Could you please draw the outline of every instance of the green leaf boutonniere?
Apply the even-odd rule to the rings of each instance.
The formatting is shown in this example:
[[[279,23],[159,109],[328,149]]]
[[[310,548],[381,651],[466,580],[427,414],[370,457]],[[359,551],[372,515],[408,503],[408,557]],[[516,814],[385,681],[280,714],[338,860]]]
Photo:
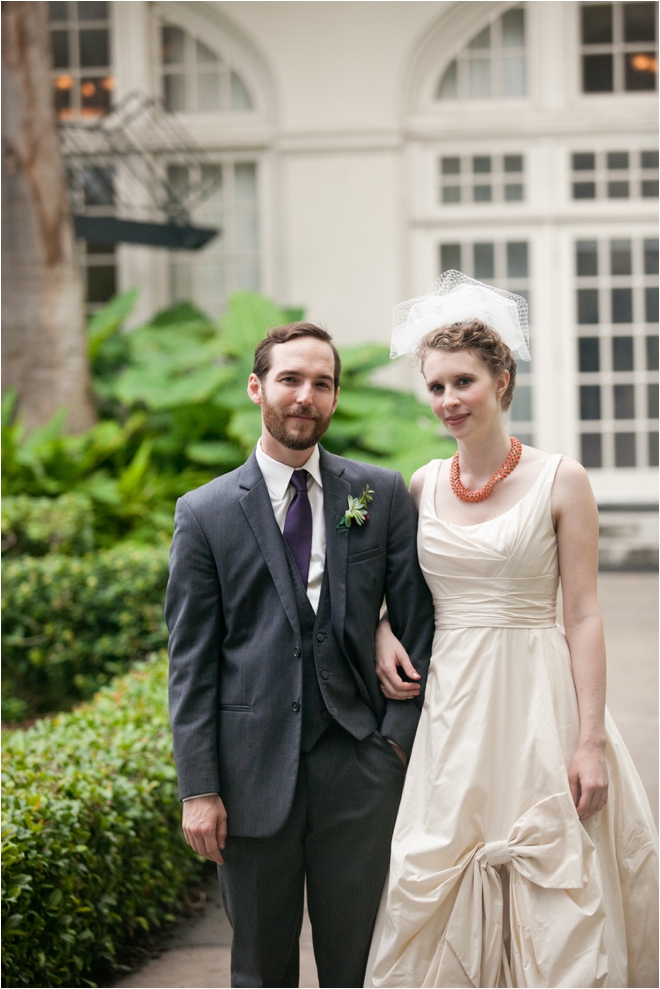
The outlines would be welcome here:
[[[374,491],[367,486],[359,497],[348,496],[348,509],[343,516],[336,528],[341,531],[347,531],[354,522],[361,527],[369,518],[367,511],[367,507],[372,500]]]

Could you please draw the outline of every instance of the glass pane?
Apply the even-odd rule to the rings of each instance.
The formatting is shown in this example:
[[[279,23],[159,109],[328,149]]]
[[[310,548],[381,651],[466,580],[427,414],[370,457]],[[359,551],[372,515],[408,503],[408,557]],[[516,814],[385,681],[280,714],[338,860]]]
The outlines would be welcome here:
[[[635,419],[634,386],[630,384],[614,385],[614,415],[615,419]]]
[[[69,38],[68,31],[64,30],[50,31],[51,41],[51,48],[54,68],[67,68],[69,65]]]
[[[441,160],[441,170],[443,175],[450,175],[459,174],[461,169],[460,157],[443,157]]]
[[[578,339],[579,365],[579,371],[583,373],[592,373],[600,371],[599,337],[583,337]]]
[[[102,266],[91,266],[87,268],[86,277],[86,298],[88,303],[99,303],[106,302],[116,294],[116,267],[112,265]]]
[[[532,390],[530,386],[518,385],[515,389],[510,411],[511,420],[515,422],[526,422],[532,420],[531,394]]]
[[[494,278],[494,243],[475,243],[473,246],[474,268],[474,277],[478,279],[483,278]]]
[[[257,197],[256,180],[256,165],[253,163],[242,163],[234,165],[235,185],[235,196],[236,202],[255,202]]]
[[[628,152],[607,152],[607,168],[612,170],[629,169],[629,156]]]
[[[523,184],[507,184],[504,189],[505,197],[504,195],[505,201],[521,201],[523,198]]]
[[[200,111],[216,111],[220,109],[220,77],[218,73],[205,71],[206,72],[198,72],[197,78],[198,90],[198,105],[197,109]]]
[[[83,171],[83,184],[84,202],[86,206],[109,205],[114,205],[114,171],[112,167],[97,167],[87,167]]]
[[[491,94],[491,64],[490,59],[474,59],[469,61],[469,94],[471,98],[489,98]]]
[[[450,99],[455,99],[458,95],[458,86],[457,63],[455,60],[450,63],[442,77],[436,93],[436,98],[441,100]]]
[[[523,47],[525,42],[525,36],[524,11],[520,8],[515,8],[505,12],[502,17],[502,43],[504,47]]]
[[[461,270],[461,244],[442,244],[440,247],[440,259],[441,273],[450,270]]]
[[[658,432],[650,432],[647,437],[648,441],[648,465],[652,467],[657,467],[659,464],[658,456],[659,450],[659,436]]]
[[[658,238],[653,239],[644,239],[644,274],[658,274],[659,268],[659,245]]]
[[[581,439],[581,462],[585,468],[600,468],[602,465],[602,437],[598,432],[593,434],[582,434]]]
[[[651,2],[627,2],[623,4],[624,20],[624,42],[655,41],[655,10],[656,4]]]
[[[578,241],[576,247],[576,274],[583,277],[598,275],[598,254],[596,241]]]
[[[651,371],[659,369],[659,339],[657,335],[649,335],[645,337],[646,349],[646,368]]]
[[[579,289],[577,293],[578,311],[578,324],[597,324],[599,321],[599,302],[597,289]]]
[[[236,276],[237,288],[252,291],[259,291],[259,269],[257,261],[239,261],[236,265]]]
[[[594,182],[581,182],[577,183],[573,183],[573,199],[594,199],[596,195],[596,186]]]
[[[69,119],[71,115],[71,109],[70,109],[73,81],[70,76],[61,76],[53,80],[54,92],[54,101],[56,113],[59,119]]]
[[[612,323],[632,323],[632,288],[615,288],[611,290],[611,311]]]
[[[610,43],[612,39],[612,4],[583,4],[581,9],[582,25],[582,44],[597,44]]]
[[[659,192],[659,183],[657,179],[655,180],[644,180],[641,186],[643,198],[658,198]]]
[[[610,245],[611,275],[630,275],[632,268],[631,240],[612,240]]]
[[[574,153],[572,156],[572,167],[574,171],[591,171],[595,169],[595,153]]]
[[[444,186],[442,190],[442,203],[458,203],[461,199],[461,188],[458,186]]]
[[[68,12],[69,4],[63,0],[63,2],[49,2],[49,19],[51,22],[66,21],[68,18]]]
[[[239,251],[256,251],[258,247],[257,216],[255,212],[238,213],[236,217],[236,243]]]
[[[636,467],[635,444],[635,433],[629,432],[615,434],[615,465],[617,468]]]
[[[79,31],[80,53],[80,65],[84,67],[100,67],[109,65],[109,34],[108,29],[84,29]]]
[[[197,39],[195,46],[197,59],[199,63],[218,63],[220,60],[218,54],[198,40]]]
[[[491,42],[491,30],[490,26],[486,26],[479,34],[475,36],[469,44],[469,49],[486,49],[490,48]]]
[[[528,246],[527,242],[510,242],[506,244],[507,262],[507,276],[510,278],[528,277]]]
[[[78,2],[78,16],[79,20],[105,20],[109,19],[109,4],[106,2]]]
[[[475,185],[473,191],[473,198],[475,202],[490,202],[492,199],[492,187],[489,185]]]
[[[608,198],[629,198],[629,184],[626,180],[622,182],[608,182]]]
[[[581,420],[599,420],[601,417],[601,405],[600,386],[596,385],[584,385],[580,387],[580,416]]]
[[[164,65],[175,64],[183,64],[185,55],[185,34],[182,29],[174,25],[164,25],[162,28],[162,61]]]
[[[657,169],[659,165],[659,155],[658,151],[643,151],[641,154],[641,167],[645,169]]]
[[[201,185],[205,205],[211,205],[222,201],[222,165],[201,165]]]
[[[657,57],[653,51],[626,54],[625,61],[625,91],[651,91],[656,89],[657,65]]]
[[[490,156],[476,156],[472,158],[473,172],[476,174],[483,174],[490,173],[492,165]]]
[[[583,55],[583,92],[611,92],[613,88],[613,56],[609,54]]]
[[[652,419],[658,419],[659,415],[659,388],[658,384],[647,384],[647,418]]]
[[[248,90],[240,76],[232,70],[230,76],[230,102],[232,110],[240,111],[243,110],[250,110],[254,107]]]
[[[504,171],[516,173],[523,171],[523,155],[504,155]]]
[[[517,56],[515,57],[507,57],[502,60],[502,94],[506,97],[523,97],[526,92],[525,56]]]
[[[168,165],[167,172],[168,198],[178,203],[183,203],[188,196],[190,191],[189,180],[189,170],[187,165]]]
[[[108,244],[86,241],[86,250],[88,255],[114,255],[116,252],[116,245],[112,244]]]
[[[172,112],[184,111],[186,108],[186,77],[181,73],[176,74],[167,74],[163,76],[164,97],[165,111]]]
[[[170,293],[171,302],[187,301],[192,298],[192,277],[191,266],[189,262],[172,262],[169,269]]]
[[[648,323],[654,323],[658,322],[659,315],[658,310],[658,288],[645,288],[645,321]]]
[[[612,364],[613,370],[619,372],[634,370],[633,344],[633,337],[626,337],[616,336],[612,338]]]

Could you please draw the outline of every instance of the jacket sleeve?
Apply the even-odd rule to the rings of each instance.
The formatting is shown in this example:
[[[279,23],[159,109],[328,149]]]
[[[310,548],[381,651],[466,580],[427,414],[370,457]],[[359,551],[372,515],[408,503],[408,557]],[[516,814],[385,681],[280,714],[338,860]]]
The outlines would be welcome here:
[[[432,597],[419,566],[417,552],[417,513],[401,475],[397,473],[392,500],[388,530],[386,586],[385,591],[388,616],[394,633],[409,654],[412,664],[421,676],[421,691],[418,699],[405,701],[388,700],[385,714],[380,731],[410,754],[421,711],[435,628]]]
[[[180,798],[211,792],[219,792],[217,737],[218,733],[218,691],[221,647],[223,632],[221,589],[214,559],[205,536],[190,506],[181,497],[176,504],[175,528],[170,557],[170,570],[166,598],[165,615],[169,633],[169,699],[175,758],[179,781]]]

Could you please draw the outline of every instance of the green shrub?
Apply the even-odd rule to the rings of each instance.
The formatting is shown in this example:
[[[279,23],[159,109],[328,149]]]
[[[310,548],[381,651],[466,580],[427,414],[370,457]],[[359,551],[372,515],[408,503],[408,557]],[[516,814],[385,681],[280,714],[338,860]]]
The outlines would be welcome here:
[[[166,658],[161,654],[101,691],[90,704],[51,720],[42,720],[26,731],[8,732],[3,764],[3,986],[73,987],[93,985],[95,968],[113,961],[118,950],[137,935],[175,918],[171,914],[184,885],[198,878],[202,863],[185,845],[182,834],[166,702]]]
[[[39,558],[26,556],[4,561],[2,594],[3,622],[3,696],[21,699],[27,704],[27,713],[60,710],[89,697],[116,674],[124,673],[132,662],[166,645],[167,634],[163,618],[163,605],[167,577],[168,547],[121,544],[112,549],[77,558],[54,553]]]
[[[36,498],[25,495],[9,496],[2,500],[2,551],[4,556],[16,556],[24,554],[41,557],[47,553],[61,553],[69,555],[83,555],[94,548],[93,511],[91,500],[81,493],[71,492],[55,498]]]

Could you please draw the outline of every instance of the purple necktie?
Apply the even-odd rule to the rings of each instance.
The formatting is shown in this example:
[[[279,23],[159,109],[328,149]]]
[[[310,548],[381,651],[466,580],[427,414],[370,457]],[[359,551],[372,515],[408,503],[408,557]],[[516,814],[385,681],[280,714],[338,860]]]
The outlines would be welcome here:
[[[291,551],[300,574],[305,589],[307,588],[312,544],[312,512],[308,497],[307,484],[308,471],[302,469],[293,471],[291,480],[296,492],[289,506],[284,526],[283,535]]]

